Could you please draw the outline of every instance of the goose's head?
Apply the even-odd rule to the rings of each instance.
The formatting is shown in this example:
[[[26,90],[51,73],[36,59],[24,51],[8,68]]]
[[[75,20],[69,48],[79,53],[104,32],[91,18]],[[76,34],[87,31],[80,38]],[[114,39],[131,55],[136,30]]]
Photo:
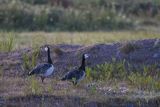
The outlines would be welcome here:
[[[47,46],[43,49],[47,52],[49,49],[49,47]]]
[[[89,56],[89,54],[83,54],[83,56],[86,60]]]

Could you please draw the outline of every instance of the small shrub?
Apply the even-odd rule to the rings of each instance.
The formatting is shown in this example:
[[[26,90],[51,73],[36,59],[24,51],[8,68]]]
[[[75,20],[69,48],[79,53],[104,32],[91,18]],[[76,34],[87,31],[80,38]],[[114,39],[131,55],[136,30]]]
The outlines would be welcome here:
[[[49,84],[47,88],[48,93],[53,93],[53,89],[52,84]]]
[[[43,90],[42,89],[38,81],[33,77],[32,76],[29,80],[29,89],[32,94],[37,94],[35,95],[41,94]]]
[[[45,29],[47,24],[48,15],[45,11],[47,10],[42,10],[39,14],[34,16],[34,19],[35,29],[40,30]]]
[[[134,26],[133,25],[132,21],[126,21],[132,19],[128,18],[127,19],[127,20],[121,16],[120,16],[115,12],[114,12],[110,9],[106,8],[105,5],[101,5],[104,3],[106,4],[106,2],[101,0],[96,0],[87,2],[77,1],[81,3],[75,3],[77,2],[75,1],[71,1],[75,6],[76,7],[72,6],[69,8],[64,8],[64,7],[60,5],[56,6],[50,6],[48,2],[49,1],[41,0],[33,0],[25,1],[27,0],[20,1],[18,0],[13,3],[9,2],[4,5],[0,6],[0,12],[2,17],[0,18],[1,26],[0,24],[1,29],[10,30],[30,30],[28,31],[38,30],[51,31],[56,30],[65,31],[77,31],[104,30],[125,29],[131,28]],[[64,3],[68,1],[64,0]],[[40,5],[40,4],[44,4],[45,5]],[[78,4],[78,8],[76,5]],[[39,5],[34,5],[37,4]]]
[[[86,70],[86,77],[89,81],[90,80],[92,79],[91,75],[92,69],[87,67]]]
[[[0,50],[5,52],[9,52],[12,51],[12,50],[14,47],[15,38],[15,34],[11,33],[7,33],[9,34],[4,36],[7,36],[3,38],[5,39],[0,40]]]
[[[0,78],[3,77],[3,73],[1,65],[0,68]]]
[[[123,62],[115,62],[107,63],[99,65],[98,65],[94,68],[92,69],[94,70],[90,70],[93,72],[90,73],[91,77],[95,80],[107,80],[115,78],[116,79],[120,80],[124,80],[126,79],[128,74],[126,70],[124,65],[125,61],[121,61]]]
[[[59,56],[63,54],[64,52],[59,48],[54,48],[54,50],[55,54]]]
[[[90,88],[90,92],[89,90],[90,94],[92,94],[92,95],[96,93],[97,91],[96,85],[92,85]]]
[[[156,42],[155,40],[153,48],[160,48],[160,39],[156,39]]]
[[[23,56],[23,68],[26,70],[30,70],[30,59],[28,54],[27,56],[26,52]]]
[[[121,52],[125,54],[128,54],[140,48],[140,46],[135,44],[131,42],[128,42],[124,44],[120,47],[119,51],[120,49],[120,53]]]
[[[154,66],[145,66],[144,65],[143,70],[142,72],[133,72],[128,76],[128,80],[130,81],[132,85],[134,85],[138,88],[142,90],[148,90],[148,91],[152,90],[159,91],[160,89],[160,85],[159,81],[160,82],[158,78],[159,78],[159,73],[155,71]]]
[[[40,52],[39,48],[35,48],[33,52],[31,57],[32,61],[32,68],[36,66],[36,62]]]
[[[106,81],[106,82],[110,80],[113,83],[114,80],[119,81],[126,81],[128,84],[128,82],[136,88],[143,90],[151,91],[152,90],[159,91],[160,89],[160,82],[159,78],[160,74],[157,70],[156,72],[156,65],[147,66],[143,66],[143,68],[141,72],[139,71],[131,71],[129,75],[126,70],[124,65],[125,63],[125,61],[119,62],[114,62],[114,61],[110,63],[106,63],[104,64],[98,65],[94,68],[87,68],[86,73],[87,80],[88,78],[92,78],[92,80],[102,81]],[[133,69],[128,68],[131,70]]]
[[[31,56],[25,53],[23,56],[23,66],[24,70],[28,70],[27,71],[31,70],[31,68],[35,67],[37,59],[39,55],[39,49],[34,49],[33,54],[32,52]]]
[[[32,5],[43,4],[47,4],[48,2],[47,1],[49,0],[21,0],[27,3],[34,4]]]

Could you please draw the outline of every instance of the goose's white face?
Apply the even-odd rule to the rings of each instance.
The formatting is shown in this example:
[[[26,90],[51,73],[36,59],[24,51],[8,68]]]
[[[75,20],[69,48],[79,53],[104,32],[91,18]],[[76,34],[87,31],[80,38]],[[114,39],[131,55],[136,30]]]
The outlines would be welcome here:
[[[84,54],[85,59],[86,59],[90,56],[88,54]]]
[[[48,51],[48,47],[45,47],[45,51]]]

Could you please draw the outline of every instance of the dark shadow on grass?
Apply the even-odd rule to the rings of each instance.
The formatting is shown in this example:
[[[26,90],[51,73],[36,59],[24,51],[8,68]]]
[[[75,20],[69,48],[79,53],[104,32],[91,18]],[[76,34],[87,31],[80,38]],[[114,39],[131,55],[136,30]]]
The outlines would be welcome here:
[[[4,101],[1,97],[0,100],[0,107],[2,106],[9,107],[159,107],[160,103],[160,97],[154,98],[149,100],[141,99],[137,99],[133,101],[129,101],[128,99],[116,98],[109,98],[103,101],[95,101],[84,98],[79,97],[75,96],[62,96],[44,95],[29,95],[27,96],[22,96],[11,98],[5,99]]]

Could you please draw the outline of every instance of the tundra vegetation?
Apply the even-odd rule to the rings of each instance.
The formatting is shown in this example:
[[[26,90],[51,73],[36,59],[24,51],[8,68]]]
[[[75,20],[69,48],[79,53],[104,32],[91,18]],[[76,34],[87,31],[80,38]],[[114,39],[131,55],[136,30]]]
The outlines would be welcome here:
[[[65,106],[74,107],[76,104],[78,107],[85,106],[121,106],[143,106],[147,107],[152,106],[160,106],[160,66],[158,58],[160,58],[160,31],[160,1],[158,0],[103,0],[11,0],[0,0],[0,59],[2,59],[0,63],[0,106],[27,106],[56,106],[61,107]],[[103,63],[96,63],[96,61],[89,62],[86,68],[86,78],[74,87],[70,82],[63,82],[59,80],[67,71],[79,65],[80,55],[84,52],[92,52],[91,56],[88,60],[92,60],[90,58],[101,57],[109,53],[98,53],[101,48],[103,48],[103,44],[110,46],[117,44],[119,48],[116,48],[117,54],[121,53],[124,58],[118,58],[113,55],[109,56],[111,60],[107,60]],[[48,44],[51,48],[51,57],[58,70],[56,76],[47,78],[42,84],[38,76],[27,77],[28,72],[38,64],[46,61],[42,48]],[[153,55],[145,58],[155,59],[155,63],[152,63],[152,59],[150,63],[144,61],[138,60],[137,64],[132,62],[133,58],[131,56],[132,53],[140,52],[144,55],[148,53],[143,53],[145,39],[148,43],[146,49]],[[71,53],[73,58],[69,57],[69,53]],[[142,41],[142,43],[137,44],[137,41]],[[153,43],[149,42],[151,41],[156,41]],[[72,59],[67,59],[68,57]]]

